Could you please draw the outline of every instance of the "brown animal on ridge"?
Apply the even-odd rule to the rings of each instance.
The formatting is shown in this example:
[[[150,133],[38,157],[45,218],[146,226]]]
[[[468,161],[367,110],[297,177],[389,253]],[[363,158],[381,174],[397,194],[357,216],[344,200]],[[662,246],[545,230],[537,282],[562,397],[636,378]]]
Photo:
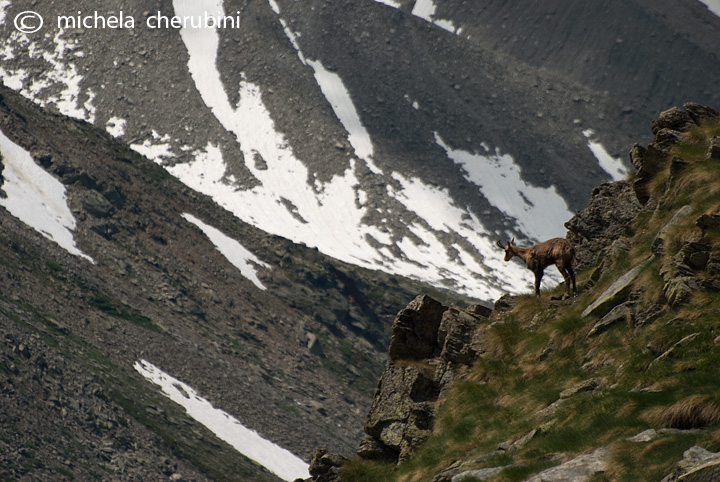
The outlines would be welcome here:
[[[565,280],[565,293],[561,299],[565,299],[571,297],[570,284],[572,280],[572,296],[576,296],[576,278],[572,264],[576,253],[570,242],[563,238],[555,238],[527,247],[516,246],[513,239],[504,246],[499,240],[496,245],[505,251],[505,261],[509,261],[513,256],[517,256],[523,260],[528,268],[535,274],[535,294],[540,296],[540,284],[546,267],[555,264]]]

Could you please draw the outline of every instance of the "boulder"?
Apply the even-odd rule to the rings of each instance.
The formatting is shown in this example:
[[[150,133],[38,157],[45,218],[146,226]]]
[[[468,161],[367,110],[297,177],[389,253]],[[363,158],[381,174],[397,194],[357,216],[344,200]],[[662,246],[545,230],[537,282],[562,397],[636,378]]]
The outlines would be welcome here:
[[[695,126],[696,124],[688,113],[684,110],[678,107],[673,107],[665,111],[661,112],[657,119],[652,122],[651,129],[653,134],[657,135],[660,130],[666,129],[683,132]]]
[[[661,482],[673,482],[681,480],[684,482],[710,482],[720,480],[720,453],[712,453],[701,447],[695,446],[684,452],[683,459],[678,462],[672,470]]]
[[[676,212],[671,219],[657,234],[651,245],[651,250],[655,256],[659,256],[664,253],[666,237],[669,230],[683,221],[688,216],[692,213],[692,206],[688,205],[685,205]]]
[[[316,482],[334,482],[338,480],[339,475],[339,471],[343,465],[348,461],[344,455],[328,453],[325,449],[318,449],[315,454],[309,466],[309,472],[311,476],[311,481]]]
[[[588,333],[587,337],[591,337],[599,335],[610,327],[616,324],[627,320],[632,312],[632,304],[628,302],[617,306],[608,313],[599,321],[591,329]]]
[[[655,257],[651,257],[640,263],[634,267],[616,281],[607,289],[590,305],[581,314],[582,317],[591,316],[603,316],[610,312],[615,307],[624,302],[627,298],[632,284],[642,271]]]
[[[706,156],[706,160],[720,160],[720,137],[715,136],[711,139]]]
[[[477,358],[478,352],[472,343],[474,334],[475,334],[479,319],[468,313],[457,309],[452,308],[445,311],[442,317],[438,332],[438,344],[441,349],[440,357],[445,361],[452,363],[470,365]]]
[[[420,295],[398,314],[393,325],[392,337],[389,349],[389,353],[391,361],[402,360],[420,360],[432,357],[438,348],[437,334],[445,308],[442,304],[426,295]]]
[[[381,451],[391,453],[397,458],[406,455],[426,439],[429,434],[433,412],[432,406],[426,402],[435,402],[439,394],[439,387],[435,380],[416,367],[391,364],[387,367],[380,380],[376,394],[367,416],[364,431],[381,444]],[[374,459],[380,453],[377,449],[370,453]]]
[[[580,268],[592,266],[612,244],[616,240],[626,235],[630,224],[640,211],[641,207],[629,182],[617,182],[600,185],[592,191],[590,200],[586,208],[579,212],[564,225],[569,231],[567,238],[576,249],[576,266]]]
[[[543,471],[527,480],[527,482],[582,482],[590,479],[597,474],[605,472],[607,468],[609,457],[609,449],[606,447],[602,447],[591,453],[583,455],[557,466]]]
[[[93,190],[87,190],[83,195],[82,205],[84,210],[96,218],[105,218],[110,217],[113,207],[107,199],[98,192]]]
[[[702,125],[705,121],[713,119],[720,117],[720,113],[709,107],[699,104],[692,102],[683,103],[683,107],[688,114],[691,119],[698,125]]]

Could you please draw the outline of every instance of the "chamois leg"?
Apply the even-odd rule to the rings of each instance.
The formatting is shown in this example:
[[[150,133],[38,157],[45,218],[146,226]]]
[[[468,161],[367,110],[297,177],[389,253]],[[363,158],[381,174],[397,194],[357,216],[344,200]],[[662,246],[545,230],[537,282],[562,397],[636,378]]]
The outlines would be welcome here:
[[[571,277],[572,283],[572,296],[576,296],[577,295],[576,284],[576,277],[572,264],[568,264],[567,269]]]
[[[536,296],[540,296],[540,285],[542,280],[543,274],[544,274],[542,270],[537,270],[534,272],[535,276],[535,292]]]
[[[557,265],[556,265],[559,271],[563,277],[565,284],[565,292],[561,299],[566,299],[570,297],[570,283],[571,279],[569,274],[567,270],[559,264]]]

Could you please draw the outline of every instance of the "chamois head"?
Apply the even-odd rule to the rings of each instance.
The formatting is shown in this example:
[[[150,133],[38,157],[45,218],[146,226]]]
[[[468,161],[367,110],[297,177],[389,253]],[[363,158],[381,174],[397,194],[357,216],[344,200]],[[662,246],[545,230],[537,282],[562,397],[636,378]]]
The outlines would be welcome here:
[[[512,248],[514,247],[514,236],[511,241],[510,241],[505,245],[503,245],[501,241],[498,240],[496,244],[499,248],[504,250],[505,254],[504,261],[508,261],[514,256],[517,254]]]

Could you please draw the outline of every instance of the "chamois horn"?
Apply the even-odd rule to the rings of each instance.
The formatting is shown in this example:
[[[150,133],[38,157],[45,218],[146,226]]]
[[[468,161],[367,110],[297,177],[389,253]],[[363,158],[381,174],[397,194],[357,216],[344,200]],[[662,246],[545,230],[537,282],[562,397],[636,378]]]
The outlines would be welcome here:
[[[496,243],[496,244],[499,248],[504,250],[505,248],[505,247],[499,239]]]

